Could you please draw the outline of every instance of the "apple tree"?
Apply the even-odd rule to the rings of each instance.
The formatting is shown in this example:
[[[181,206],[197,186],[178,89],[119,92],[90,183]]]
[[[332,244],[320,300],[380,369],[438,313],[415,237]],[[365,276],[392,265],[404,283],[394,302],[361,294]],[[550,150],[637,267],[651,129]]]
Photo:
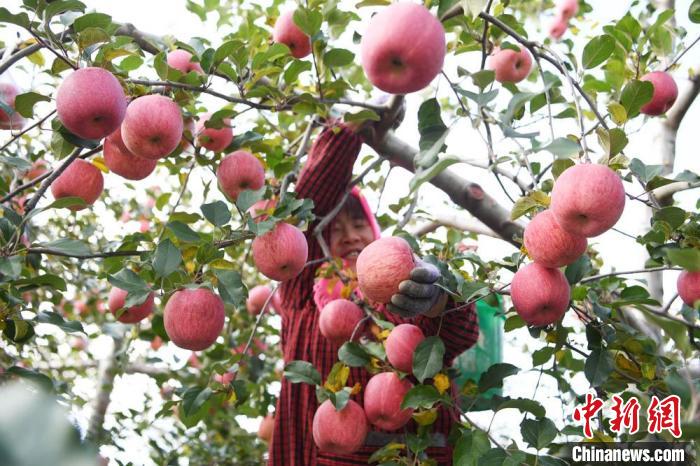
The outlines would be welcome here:
[[[645,417],[637,433],[596,422],[592,437],[599,441],[692,440],[700,436],[700,317],[700,227],[697,200],[685,196],[700,186],[700,175],[676,163],[676,139],[700,88],[696,59],[700,1],[633,0],[621,17],[601,23],[592,0],[436,0],[393,4],[389,0],[280,2],[191,0],[179,9],[193,21],[215,21],[216,30],[206,37],[157,36],[147,30],[148,19],[138,18],[140,29],[76,0],[22,0],[0,8],[0,28],[15,32],[18,40],[5,42],[0,68],[0,329],[0,384],[28,380],[59,397],[81,422],[85,444],[99,445],[114,464],[128,464],[135,436],[146,445],[151,464],[260,464],[267,454],[271,417],[256,439],[242,419],[272,416],[281,379],[314,385],[325,417],[351,408],[366,423],[372,409],[355,404],[353,397],[379,388],[348,385],[349,368],[366,368],[383,385],[401,393],[387,431],[414,421],[417,428],[377,451],[370,461],[382,464],[437,464],[426,453],[438,407],[457,408],[461,415],[450,437],[455,464],[560,464],[563,444],[586,438],[574,408],[591,392],[604,401],[636,398],[643,413],[657,400],[676,395],[680,400],[679,432],[652,432]],[[327,121],[343,122],[360,132],[365,142],[352,179],[377,203],[380,227],[438,268],[453,313],[479,301],[504,302],[505,333],[531,340],[532,362],[528,368],[501,361],[457,390],[454,369],[445,365],[443,339],[389,323],[370,301],[355,298],[339,312],[353,314],[352,326],[323,334],[339,344],[338,361],[326,378],[307,360],[282,361],[278,287],[311,264],[328,273],[337,267],[321,234],[342,205],[320,219],[311,200],[296,196],[294,187],[313,141]],[[513,386],[524,373],[539,374],[530,396],[486,395],[491,389]],[[516,420],[508,432],[497,432],[475,418],[476,411]],[[564,412],[548,409],[539,379],[553,381]],[[322,245],[326,257],[319,263],[307,263],[305,230]],[[613,240],[638,253],[637,264],[605,247]],[[120,407],[130,384],[143,387],[134,405]],[[659,137],[641,151],[634,141],[651,132]],[[373,337],[355,338],[358,326],[369,322]],[[388,191],[398,171],[405,183]],[[273,244],[285,244],[284,253],[270,254]],[[670,290],[663,277],[680,277]],[[364,279],[347,275],[346,286]]]

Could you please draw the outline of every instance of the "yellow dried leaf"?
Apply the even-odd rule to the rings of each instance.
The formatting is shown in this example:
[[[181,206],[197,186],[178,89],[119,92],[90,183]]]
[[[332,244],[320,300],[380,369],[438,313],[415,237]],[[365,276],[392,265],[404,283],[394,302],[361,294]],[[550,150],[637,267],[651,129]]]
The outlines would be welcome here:
[[[377,339],[380,341],[382,341],[386,340],[391,332],[389,329],[386,329],[382,331],[377,335]]]
[[[92,164],[94,165],[103,172],[105,173],[109,173],[109,170],[105,163],[104,158],[98,156],[91,159]]]

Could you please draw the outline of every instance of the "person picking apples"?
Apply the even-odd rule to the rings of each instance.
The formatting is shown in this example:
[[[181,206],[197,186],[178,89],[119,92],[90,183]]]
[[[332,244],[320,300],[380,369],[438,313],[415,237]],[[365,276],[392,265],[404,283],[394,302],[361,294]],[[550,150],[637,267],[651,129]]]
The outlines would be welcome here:
[[[320,219],[329,214],[344,197],[352,176],[352,169],[364,139],[381,137],[393,122],[381,121],[358,127],[330,121],[314,142],[296,185],[296,196],[313,200],[316,219],[306,231],[309,265],[297,276],[282,283],[279,287],[282,349],[285,362],[300,360],[311,362],[325,380],[337,360],[338,350],[357,326],[357,334],[368,334],[362,314],[352,316],[353,322],[347,326],[347,317],[334,308],[322,323],[323,310],[332,302],[348,295],[346,286],[354,287],[352,278],[347,286],[329,267],[322,278],[315,279],[324,253],[313,232]],[[353,187],[343,206],[323,234],[333,256],[341,260],[346,277],[361,273],[361,262],[371,260],[372,244],[392,243],[406,270],[384,301],[372,299],[361,290],[361,283],[351,294],[371,303],[384,319],[396,325],[411,324],[427,337],[438,335],[446,346],[445,364],[450,365],[453,359],[475,343],[479,334],[477,316],[473,305],[443,314],[450,305],[446,296],[438,286],[440,276],[438,268],[416,257],[401,238],[381,238],[380,228],[366,200],[357,187]],[[283,379],[277,405],[273,437],[269,452],[269,465],[280,466],[366,464],[373,453],[391,441],[403,441],[404,429],[415,432],[417,425],[411,420],[397,432],[388,432],[370,424],[373,416],[363,408],[363,392],[372,376],[365,368],[351,368],[347,385],[360,384],[364,390],[353,397],[343,410],[318,404],[314,386]],[[426,453],[440,464],[451,464],[453,454],[446,441],[456,416],[445,408],[439,408],[437,421],[433,424],[434,440]],[[334,326],[346,326],[347,332],[334,332],[327,338],[321,333]],[[377,255],[385,260],[393,254],[385,248]],[[398,340],[394,347],[408,347]]]

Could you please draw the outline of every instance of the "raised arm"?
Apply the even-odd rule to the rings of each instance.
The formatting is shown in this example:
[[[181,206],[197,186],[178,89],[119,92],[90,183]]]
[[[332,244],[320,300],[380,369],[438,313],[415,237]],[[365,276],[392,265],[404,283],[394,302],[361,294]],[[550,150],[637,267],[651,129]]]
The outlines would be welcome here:
[[[309,248],[309,262],[323,257],[320,245],[313,236],[313,231],[319,220],[330,212],[342,198],[351,180],[353,166],[362,145],[362,139],[344,124],[325,128],[311,147],[306,163],[299,176],[295,190],[298,198],[308,198],[314,201],[314,210],[317,220],[311,224],[305,233]],[[307,300],[312,299],[312,295],[315,272],[320,263],[305,268],[299,276],[283,284],[281,288],[281,295],[287,309],[300,309]]]

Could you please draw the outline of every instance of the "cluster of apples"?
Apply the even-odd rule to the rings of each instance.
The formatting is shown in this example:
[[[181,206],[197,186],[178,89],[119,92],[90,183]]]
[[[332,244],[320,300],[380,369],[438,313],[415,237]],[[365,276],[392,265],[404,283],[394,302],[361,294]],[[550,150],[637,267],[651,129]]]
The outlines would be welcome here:
[[[533,262],[522,267],[515,274],[511,284],[511,296],[516,312],[530,325],[543,326],[559,321],[568,307],[570,298],[570,288],[566,278],[559,268],[574,263],[587,249],[587,238],[598,236],[613,227],[624,211],[626,195],[621,180],[615,172],[605,165],[584,163],[574,166],[564,171],[555,182],[551,195],[550,209],[538,213],[527,226],[524,233],[524,244]]]
[[[379,373],[370,378],[364,390],[363,406],[351,399],[343,409],[337,411],[329,399],[320,405],[314,415],[312,432],[315,443],[321,451],[337,454],[349,454],[355,452],[364,444],[370,424],[382,430],[395,431],[406,425],[413,415],[413,408],[401,409],[401,405],[406,394],[413,386],[407,377],[401,378],[395,371]],[[416,348],[425,338],[421,328],[411,324],[402,324],[393,328],[385,342],[386,354],[390,364],[396,369],[407,374],[412,374],[413,355]]]
[[[568,28],[568,25],[571,18],[575,16],[578,11],[579,6],[578,4],[578,0],[560,0],[556,7],[556,15],[549,29],[549,36],[557,40],[562,37]]]

